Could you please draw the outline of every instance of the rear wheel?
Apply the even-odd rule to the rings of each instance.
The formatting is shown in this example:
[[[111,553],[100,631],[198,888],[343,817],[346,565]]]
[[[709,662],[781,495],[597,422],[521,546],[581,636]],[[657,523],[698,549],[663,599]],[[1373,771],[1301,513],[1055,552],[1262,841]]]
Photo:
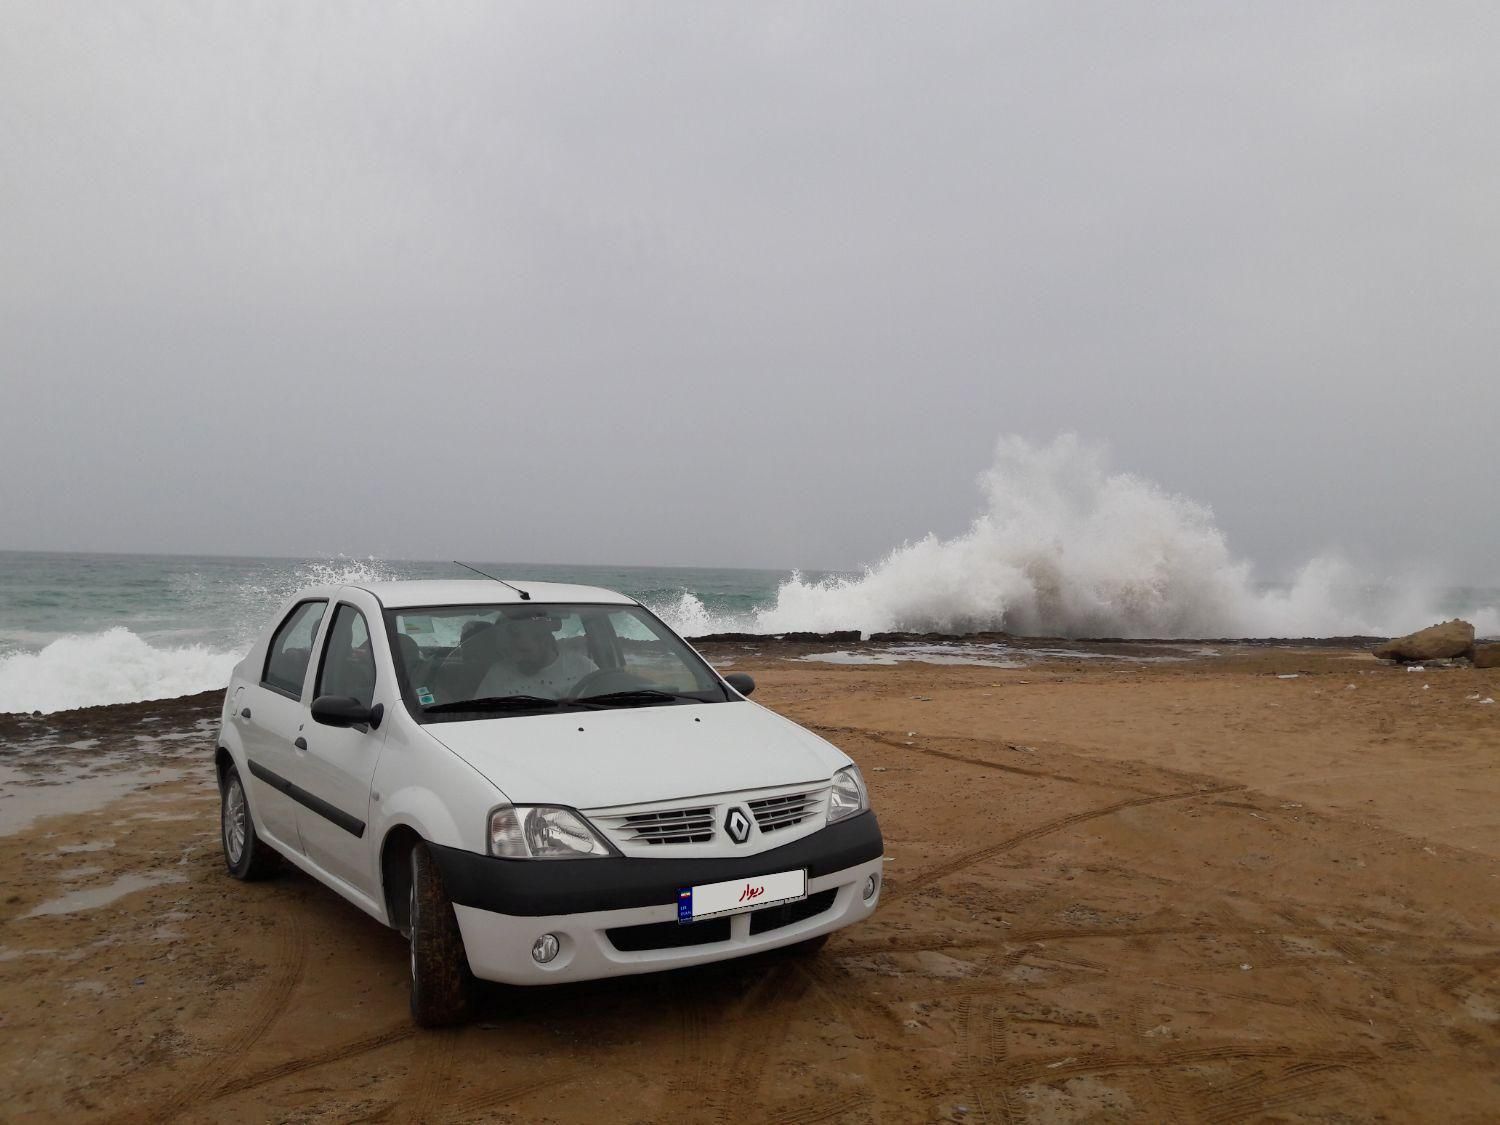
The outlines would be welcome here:
[[[221,836],[227,872],[234,877],[244,881],[263,879],[276,872],[280,865],[280,856],[260,839],[256,832],[244,785],[236,767],[230,764],[225,773],[221,795]]]
[[[464,1022],[472,1013],[475,987],[452,904],[443,886],[440,873],[426,845],[418,842],[412,849],[409,918],[411,943],[410,960],[411,993],[410,1003],[413,1020],[421,1027],[438,1027]]]

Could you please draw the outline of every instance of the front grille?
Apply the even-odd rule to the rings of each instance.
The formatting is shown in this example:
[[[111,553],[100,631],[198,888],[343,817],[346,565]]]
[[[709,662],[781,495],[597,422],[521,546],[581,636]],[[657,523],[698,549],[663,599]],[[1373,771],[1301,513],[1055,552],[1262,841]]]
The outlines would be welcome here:
[[[820,803],[820,793],[816,791],[781,795],[747,802],[761,833],[765,834],[798,824],[813,814]]]
[[[673,921],[612,928],[605,930],[612,945],[621,952],[631,952],[686,947],[728,941],[731,935],[729,916],[688,924]]]
[[[836,893],[836,888],[820,892],[803,899],[753,912],[750,917],[750,933],[754,935],[776,930],[813,917],[823,913],[832,907]]]
[[[713,807],[703,807],[636,813],[605,818],[624,842],[653,845],[703,843],[712,841],[714,832]]]

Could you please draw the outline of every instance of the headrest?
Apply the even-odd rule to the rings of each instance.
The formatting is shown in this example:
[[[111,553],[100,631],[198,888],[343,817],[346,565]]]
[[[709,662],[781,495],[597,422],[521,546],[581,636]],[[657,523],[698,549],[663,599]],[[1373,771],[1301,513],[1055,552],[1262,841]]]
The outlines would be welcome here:
[[[531,672],[550,664],[558,657],[558,646],[547,618],[536,617],[519,619],[504,619],[497,623],[500,650],[504,653],[523,671]]]

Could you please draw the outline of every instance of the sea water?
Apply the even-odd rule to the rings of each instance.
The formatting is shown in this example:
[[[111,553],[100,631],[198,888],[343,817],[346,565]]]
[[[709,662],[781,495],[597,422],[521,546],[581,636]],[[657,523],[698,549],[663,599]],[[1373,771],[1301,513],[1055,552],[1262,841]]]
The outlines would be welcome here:
[[[89,705],[175,697],[224,685],[231,670],[284,601],[306,586],[411,579],[476,577],[450,562],[341,558],[297,559],[0,552],[0,711],[49,711]],[[658,610],[681,630],[694,635],[748,624],[774,600],[776,590],[793,576],[791,571],[509,563],[475,559],[480,569],[519,581],[553,581],[614,588]],[[809,578],[821,582],[835,576],[820,574]]]
[[[864,569],[848,573],[467,561],[505,578],[605,586],[637,598],[687,637],[727,631],[766,633],[843,630],[963,633],[992,630],[1042,637],[1204,638],[1399,635],[1456,615],[1473,622],[1481,636],[1500,636],[1500,589],[1437,587],[1412,578],[1396,581],[1364,574],[1334,556],[1314,557],[1283,581],[1267,581],[1230,548],[1207,506],[1132,474],[1110,471],[1102,451],[1067,435],[1043,445],[1003,437],[992,464],[979,478],[982,504],[967,531],[947,539],[931,535],[901,544]],[[282,602],[308,585],[414,578],[473,577],[450,562],[339,558],[287,559],[0,552],[0,711],[40,711],[174,696],[219,687]]]

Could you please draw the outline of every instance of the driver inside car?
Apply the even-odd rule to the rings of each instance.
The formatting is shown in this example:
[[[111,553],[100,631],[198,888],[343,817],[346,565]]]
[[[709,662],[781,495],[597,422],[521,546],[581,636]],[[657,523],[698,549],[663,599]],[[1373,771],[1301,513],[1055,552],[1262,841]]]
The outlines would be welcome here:
[[[560,647],[548,619],[543,616],[519,619],[501,619],[494,627],[495,660],[481,680],[475,693],[477,697],[531,695],[552,699],[569,696],[579,681],[596,667],[593,662],[575,649]]]

